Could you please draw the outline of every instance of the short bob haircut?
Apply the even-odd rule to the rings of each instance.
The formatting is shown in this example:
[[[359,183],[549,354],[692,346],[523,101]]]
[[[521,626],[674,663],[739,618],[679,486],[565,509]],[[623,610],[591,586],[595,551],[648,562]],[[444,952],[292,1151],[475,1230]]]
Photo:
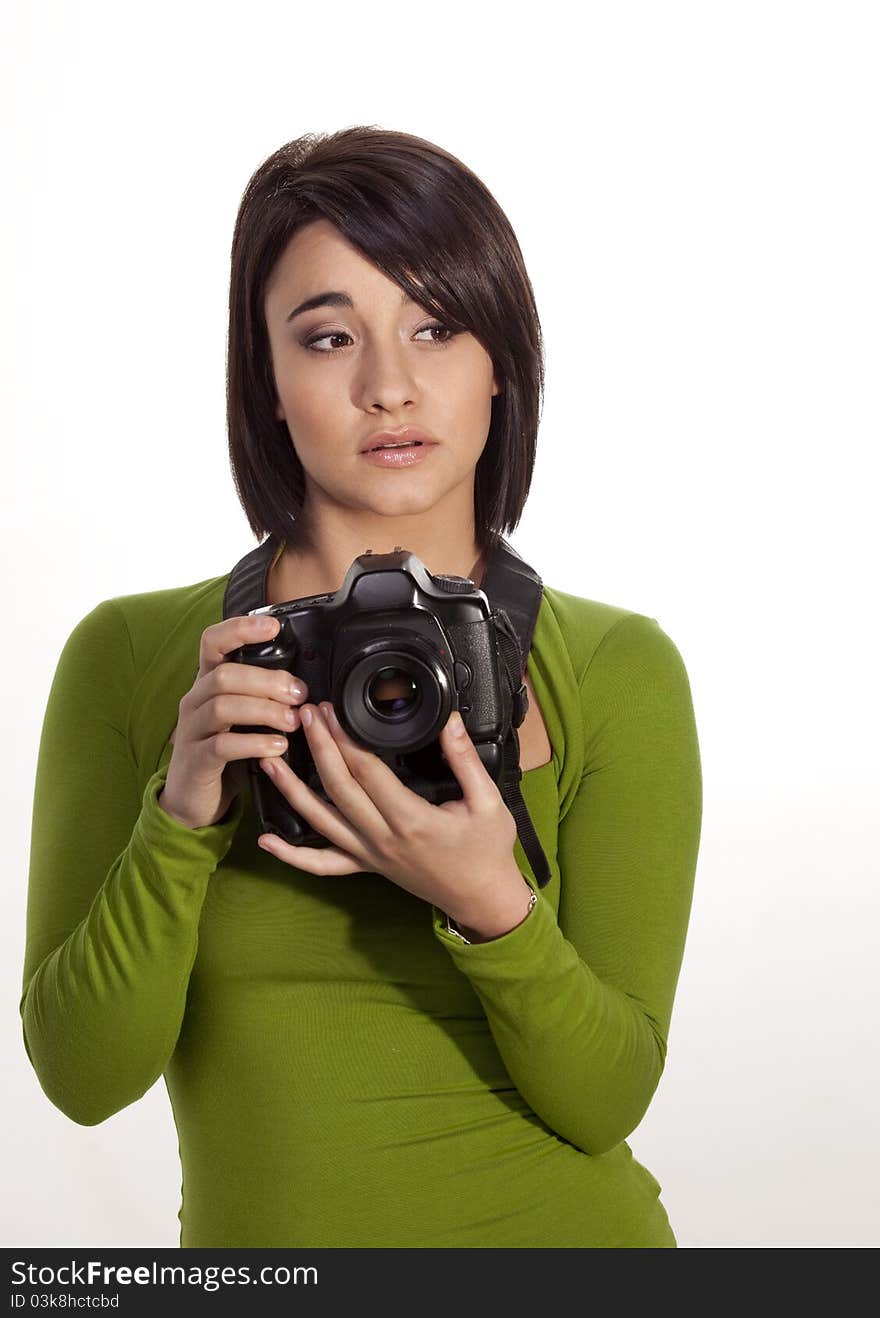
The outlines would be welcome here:
[[[307,134],[280,147],[256,169],[242,196],[232,240],[227,357],[227,414],[229,455],[237,494],[257,540],[268,534],[294,548],[310,547],[304,472],[285,422],[274,415],[278,401],[263,306],[265,285],[277,261],[298,229],[324,217],[371,262],[453,330],[472,332],[490,355],[502,391],[493,397],[489,434],[475,471],[475,539],[484,554],[519,523],[531,482],[544,389],[543,340],[532,287],[516,237],[499,204],[479,178],[453,155],[419,137],[374,126],[354,126],[329,134]]]

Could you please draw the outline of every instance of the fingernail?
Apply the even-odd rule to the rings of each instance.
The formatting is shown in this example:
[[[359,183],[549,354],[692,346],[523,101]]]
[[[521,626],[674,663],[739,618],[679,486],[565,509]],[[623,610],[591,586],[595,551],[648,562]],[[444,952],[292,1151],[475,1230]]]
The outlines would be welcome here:
[[[452,736],[457,737],[463,736],[465,732],[465,727],[460,714],[457,710],[452,712],[450,719],[450,732]]]
[[[305,705],[300,712],[303,725],[307,728],[311,726],[312,718],[312,710]]]

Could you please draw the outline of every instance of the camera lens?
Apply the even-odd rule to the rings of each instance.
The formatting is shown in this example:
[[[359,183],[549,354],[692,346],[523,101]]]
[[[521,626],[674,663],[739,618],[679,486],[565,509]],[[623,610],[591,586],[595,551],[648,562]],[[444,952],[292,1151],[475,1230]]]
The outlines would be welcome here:
[[[356,647],[340,666],[333,680],[334,706],[341,711],[341,721],[354,737],[378,752],[387,751],[403,754],[416,751],[436,739],[454,703],[455,684],[448,667],[438,656],[437,649],[418,634],[407,631],[394,635],[383,634]]]
[[[386,666],[377,672],[368,685],[367,694],[371,706],[380,716],[391,718],[411,712],[418,702],[418,688],[411,674],[398,667]]]

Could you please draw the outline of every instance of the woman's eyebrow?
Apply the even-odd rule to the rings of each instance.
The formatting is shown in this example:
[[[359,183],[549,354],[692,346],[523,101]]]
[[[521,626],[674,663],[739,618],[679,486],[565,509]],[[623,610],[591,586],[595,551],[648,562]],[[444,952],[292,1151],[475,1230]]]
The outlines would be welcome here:
[[[288,315],[285,323],[288,323],[301,313],[323,305],[353,308],[354,304],[352,298],[345,291],[326,291],[309,297],[295,307]],[[401,301],[401,305],[411,300],[407,291],[403,290]]]

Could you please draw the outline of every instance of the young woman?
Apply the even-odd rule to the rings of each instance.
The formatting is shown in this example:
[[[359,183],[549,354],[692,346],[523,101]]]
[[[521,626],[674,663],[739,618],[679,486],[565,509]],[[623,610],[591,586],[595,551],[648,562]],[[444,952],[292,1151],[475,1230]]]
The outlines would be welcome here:
[[[660,1080],[688,923],[702,818],[700,756],[687,674],[676,646],[651,617],[544,586],[524,676],[530,704],[520,732],[522,792],[552,873],[537,884],[507,806],[455,712],[438,734],[462,798],[436,806],[417,794],[284,672],[227,660],[235,648],[273,635],[277,620],[222,614],[229,572],[189,586],[104,600],[75,627],[61,654],[45,714],[35,793],[22,1014],[25,1046],[46,1095],[75,1122],[93,1126],[135,1101],[164,1075],[178,1131],[182,1167],[181,1246],[675,1247],[657,1179],[633,1157],[625,1138],[639,1125]],[[229,451],[237,490],[254,535],[272,539],[265,605],[337,590],[356,556],[407,548],[433,572],[469,577],[479,586],[492,555],[522,514],[533,467],[544,374],[539,320],[518,243],[497,202],[467,166],[433,144],[402,133],[362,127],[290,142],[259,166],[242,199],[232,247],[228,374]],[[260,830],[241,768],[253,760],[328,845],[296,847]],[[328,800],[321,800],[281,757],[295,730],[305,735]],[[416,439],[420,444],[381,458],[369,450]]]

